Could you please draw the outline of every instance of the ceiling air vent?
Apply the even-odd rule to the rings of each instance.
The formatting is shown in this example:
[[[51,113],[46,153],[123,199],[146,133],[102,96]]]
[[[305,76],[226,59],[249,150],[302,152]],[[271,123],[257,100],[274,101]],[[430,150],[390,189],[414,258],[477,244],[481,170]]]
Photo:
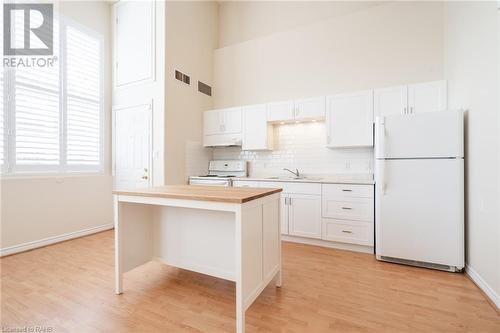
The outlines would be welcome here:
[[[198,91],[209,96],[211,96],[212,90],[211,86],[208,85],[200,81],[198,81]]]

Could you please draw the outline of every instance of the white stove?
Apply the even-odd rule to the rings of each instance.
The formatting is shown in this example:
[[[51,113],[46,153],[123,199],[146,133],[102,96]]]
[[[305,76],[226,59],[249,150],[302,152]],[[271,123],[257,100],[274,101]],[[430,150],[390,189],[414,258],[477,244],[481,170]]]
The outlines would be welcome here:
[[[189,176],[189,185],[194,185],[224,186],[228,187],[232,186],[231,178],[236,177],[247,177],[247,162],[239,160],[213,160],[209,162],[208,173],[207,175],[197,176]]]

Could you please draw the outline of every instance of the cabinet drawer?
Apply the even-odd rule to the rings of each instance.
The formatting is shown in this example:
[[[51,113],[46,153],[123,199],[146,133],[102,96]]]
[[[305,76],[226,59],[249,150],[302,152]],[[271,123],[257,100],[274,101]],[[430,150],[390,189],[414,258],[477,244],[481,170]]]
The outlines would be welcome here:
[[[367,198],[341,198],[334,196],[327,196],[323,195],[322,204],[322,216],[326,218],[336,218],[340,219],[364,221],[369,222],[373,222],[374,218],[374,204],[373,199]]]
[[[373,198],[374,194],[374,189],[373,185],[364,185],[342,184],[322,184],[322,195],[329,195],[341,197],[366,198]]]
[[[260,182],[260,187],[271,188],[282,188],[284,193],[310,194],[313,195],[321,195],[321,184],[314,183],[310,183],[278,182]]]
[[[322,219],[322,239],[325,240],[370,246],[374,246],[374,227],[372,223],[360,222],[356,222],[334,219]]]
[[[261,186],[260,185],[259,182],[255,181],[244,181],[236,180],[232,182],[232,186],[235,187],[253,187],[257,188]]]

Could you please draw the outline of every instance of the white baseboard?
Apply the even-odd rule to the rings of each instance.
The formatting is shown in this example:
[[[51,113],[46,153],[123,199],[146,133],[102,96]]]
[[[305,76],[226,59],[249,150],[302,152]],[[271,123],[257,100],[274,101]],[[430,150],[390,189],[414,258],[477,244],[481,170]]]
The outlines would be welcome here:
[[[481,289],[497,308],[498,309],[500,310],[500,295],[497,294],[483,279],[474,269],[469,266],[466,265],[465,271],[466,273],[475,284]]]
[[[90,228],[68,233],[39,240],[25,243],[4,248],[0,249],[0,257],[10,255],[21,252],[49,245],[68,240],[84,236],[103,231],[112,229],[115,226],[112,224],[106,224],[99,226]]]
[[[368,253],[373,254],[374,250],[373,246],[366,246],[354,244],[342,243],[338,242],[321,240],[287,235],[281,235],[281,240],[284,241],[299,243],[303,244],[312,245],[331,248],[351,251],[358,252]]]

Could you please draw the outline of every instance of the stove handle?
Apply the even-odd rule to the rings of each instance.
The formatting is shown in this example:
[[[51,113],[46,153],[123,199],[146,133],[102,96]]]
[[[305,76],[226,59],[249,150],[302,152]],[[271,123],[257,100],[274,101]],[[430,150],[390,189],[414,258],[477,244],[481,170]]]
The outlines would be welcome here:
[[[189,184],[192,185],[197,185],[216,186],[230,186],[230,182],[226,180],[209,180],[211,181],[203,180],[189,180]]]

